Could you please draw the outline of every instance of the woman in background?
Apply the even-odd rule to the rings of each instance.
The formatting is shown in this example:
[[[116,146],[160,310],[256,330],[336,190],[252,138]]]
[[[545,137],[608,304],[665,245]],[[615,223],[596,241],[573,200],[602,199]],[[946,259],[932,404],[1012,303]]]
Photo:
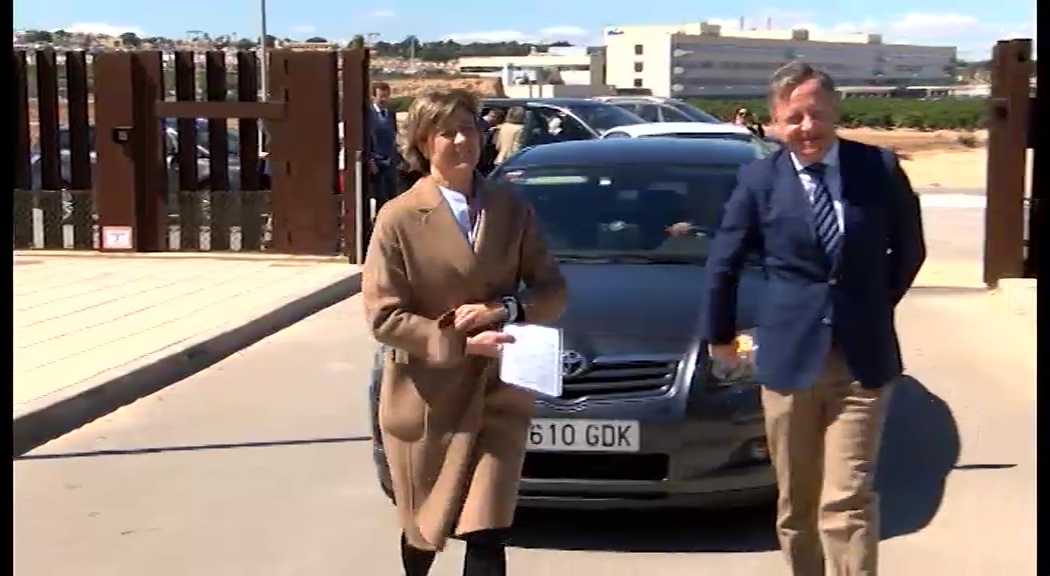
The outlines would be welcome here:
[[[522,139],[522,134],[525,112],[523,107],[512,107],[508,112],[504,122],[500,124],[495,135],[495,141],[497,153],[495,161],[496,165],[502,164],[507,158],[515,153],[520,147]]]

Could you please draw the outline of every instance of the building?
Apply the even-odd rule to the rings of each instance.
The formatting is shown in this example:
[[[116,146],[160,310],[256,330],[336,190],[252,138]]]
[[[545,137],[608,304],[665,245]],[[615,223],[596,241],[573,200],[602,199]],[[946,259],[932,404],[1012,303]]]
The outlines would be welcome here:
[[[459,73],[483,76],[503,77],[506,85],[535,83],[542,74],[552,74],[565,85],[587,85],[602,84],[601,79],[604,72],[604,59],[599,55],[589,55],[584,47],[550,47],[547,52],[530,54],[526,56],[488,57],[461,57],[458,62]]]
[[[766,92],[770,76],[779,66],[792,61],[805,61],[828,72],[839,86],[869,86],[944,85],[953,83],[957,48],[913,45],[884,44],[879,34],[817,34],[804,29],[782,30],[727,29],[721,25],[695,23],[675,25],[633,26],[604,29],[604,38],[606,53],[606,82],[619,88],[646,89],[656,96],[693,97],[758,96]]]

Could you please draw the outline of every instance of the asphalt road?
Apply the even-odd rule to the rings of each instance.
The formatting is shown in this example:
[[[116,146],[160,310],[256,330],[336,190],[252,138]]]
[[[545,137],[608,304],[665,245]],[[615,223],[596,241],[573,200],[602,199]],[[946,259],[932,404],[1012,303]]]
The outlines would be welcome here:
[[[51,443],[14,462],[14,570],[20,576],[182,576],[193,574],[212,576],[396,576],[396,528],[393,510],[377,487],[370,455],[365,386],[373,347],[363,330],[358,297],[320,313],[188,379]],[[1022,357],[982,315],[983,293],[918,289],[900,305],[899,324],[911,376],[898,390],[888,421],[880,484],[883,488],[883,573],[906,576],[938,572],[963,576],[1035,574],[1035,359]],[[715,574],[727,576],[777,575],[782,568],[773,538],[769,509],[730,513],[681,512],[676,514],[568,513],[522,514],[511,554],[512,574],[535,576],[581,574],[605,576]],[[434,576],[458,575],[460,547],[455,543],[434,568]]]

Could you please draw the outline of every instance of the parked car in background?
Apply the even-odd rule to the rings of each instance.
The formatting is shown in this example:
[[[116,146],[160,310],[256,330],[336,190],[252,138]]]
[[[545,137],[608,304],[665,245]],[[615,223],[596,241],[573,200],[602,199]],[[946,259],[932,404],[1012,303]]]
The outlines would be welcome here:
[[[525,119],[522,134],[522,148],[544,144],[568,141],[598,139],[605,131],[618,126],[645,123],[645,120],[630,112],[609,104],[585,98],[538,98],[534,99],[502,98],[492,98],[482,100],[482,117],[491,109],[509,110],[514,107],[521,107],[525,109]]]
[[[165,159],[167,171],[169,210],[173,212],[177,210],[179,185],[179,168],[176,157],[179,144],[177,121],[167,118],[163,124],[165,143]],[[60,179],[58,192],[62,194],[63,219],[68,220],[72,214],[72,166],[71,135],[68,127],[61,127],[58,134],[59,170]],[[210,155],[207,120],[196,119],[196,138],[195,153],[197,168],[198,191],[206,191],[211,188],[210,173]],[[227,158],[228,190],[235,191],[240,189],[240,142],[236,130],[227,130]],[[41,143],[37,140],[33,142],[30,152],[30,190],[43,190]],[[93,179],[97,160],[97,153],[95,148],[96,132],[94,124],[88,127],[89,155]],[[207,205],[207,199],[203,198],[202,205]]]
[[[740,166],[757,158],[759,152],[749,142],[727,139],[614,138],[609,140],[565,142],[524,149],[495,169],[490,178],[510,183],[531,204],[568,284],[569,303],[557,325],[563,332],[563,396],[538,398],[519,490],[522,507],[604,508],[708,507],[771,503],[775,495],[775,483],[767,453],[758,385],[753,378],[754,355],[759,345],[747,332],[738,341],[740,362],[728,367],[710,358],[697,330],[708,249]],[[374,459],[380,486],[388,496],[393,493],[376,414],[384,364],[377,356],[369,387]],[[743,328],[753,327],[762,301],[762,270],[755,265],[742,273],[738,317]]]
[[[197,159],[197,172],[200,190],[210,189],[210,153],[208,141],[208,121],[203,119],[197,119],[195,155]],[[169,168],[168,173],[169,191],[176,191],[179,187],[178,165],[176,159],[176,152],[179,147],[177,121],[168,119],[163,124],[166,149],[166,161]],[[62,190],[71,190],[72,170],[70,132],[68,127],[62,127],[58,134],[58,144],[60,161],[59,168]],[[237,190],[240,186],[240,175],[239,139],[236,130],[227,130],[228,172],[228,184],[230,190]],[[40,141],[36,140],[32,145],[30,156],[31,190],[42,190]],[[96,165],[97,155],[95,148],[96,128],[92,124],[88,129],[91,166]]]
[[[684,101],[672,98],[632,95],[634,96],[605,96],[593,97],[594,100],[612,104],[637,115],[649,122],[691,122],[720,123],[724,121]]]
[[[755,147],[761,157],[779,148],[778,144],[773,141],[756,136],[745,127],[729,123],[671,122],[662,122],[618,127],[608,131],[603,135],[602,139],[625,138],[655,138],[720,139],[735,140],[749,143]]]

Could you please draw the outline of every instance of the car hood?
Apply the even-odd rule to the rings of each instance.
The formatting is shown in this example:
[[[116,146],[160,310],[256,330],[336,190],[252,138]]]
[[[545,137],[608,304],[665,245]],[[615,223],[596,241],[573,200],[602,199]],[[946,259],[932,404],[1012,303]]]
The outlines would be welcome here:
[[[704,295],[704,267],[699,265],[576,263],[562,263],[561,268],[568,285],[568,305],[556,325],[563,329],[564,346],[591,356],[606,355],[658,355],[683,353],[698,336],[698,326]],[[746,270],[742,277],[738,302],[738,323],[744,328],[754,326],[762,283],[760,273]]]

